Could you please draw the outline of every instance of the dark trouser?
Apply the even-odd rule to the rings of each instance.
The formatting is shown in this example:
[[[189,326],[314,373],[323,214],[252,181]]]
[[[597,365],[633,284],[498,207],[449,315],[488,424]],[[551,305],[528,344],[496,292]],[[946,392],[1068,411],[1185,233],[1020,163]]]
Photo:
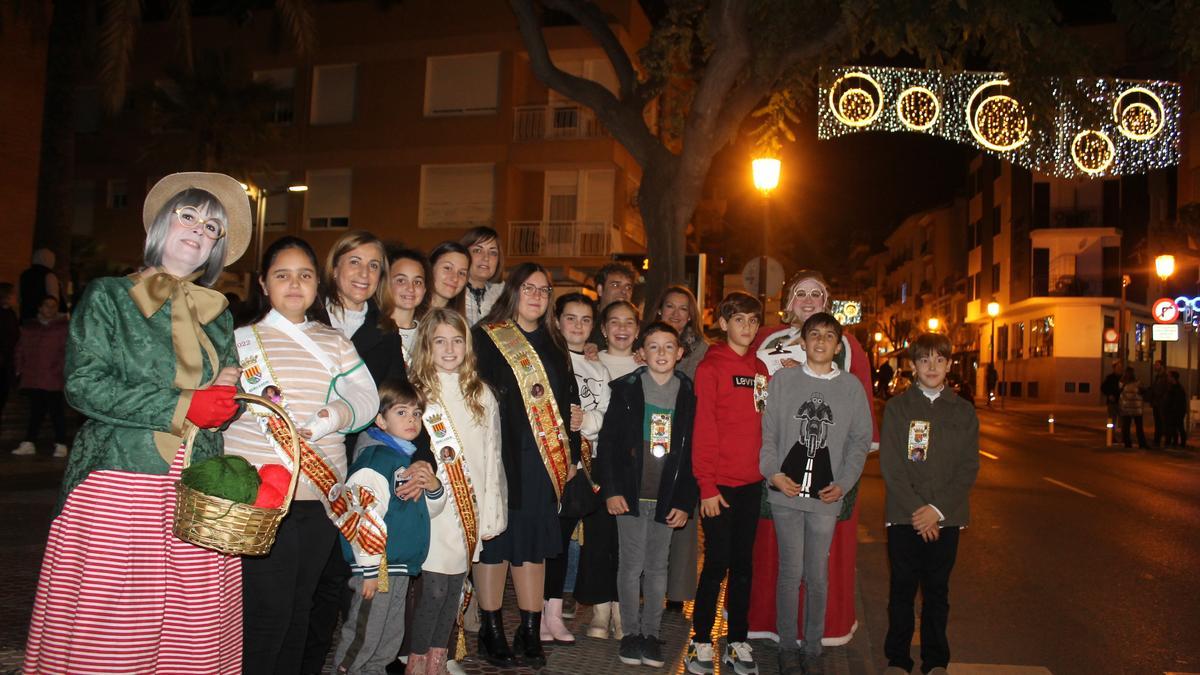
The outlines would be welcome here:
[[[38,389],[24,389],[24,393],[29,398],[30,412],[25,437],[27,441],[36,442],[42,424],[47,413],[49,413],[54,433],[54,441],[58,444],[66,444],[67,440],[63,392]]]
[[[667,599],[672,602],[682,602],[694,599],[697,586],[697,566],[698,548],[697,519],[693,511],[684,527],[672,530],[672,538],[669,557]]]
[[[1152,406],[1154,425],[1154,445],[1161,448],[1169,438],[1169,432],[1167,419],[1168,417],[1162,404]]]
[[[0,419],[2,419],[3,412],[5,408],[13,379],[13,375],[11,366],[4,365],[0,365]]]
[[[617,589],[617,575],[619,563],[619,552],[616,517],[608,513],[606,508],[603,506],[583,519],[584,536],[575,588],[573,595],[578,602],[589,605],[601,604],[618,600]]]
[[[352,595],[348,583],[352,574],[350,568],[343,555],[339,538],[335,537],[330,548],[313,594],[306,641],[303,647],[303,657],[299,672],[305,675],[319,675],[322,671],[334,638],[334,633],[339,617],[348,616]]]
[[[449,575],[426,571],[422,573],[423,583],[415,608],[415,615],[412,622],[410,645],[412,654],[426,654],[433,647],[447,647],[455,626],[461,602],[463,584],[466,574]],[[453,650],[449,650],[450,658],[454,657]]]
[[[243,672],[247,675],[294,675],[301,672],[301,664],[309,629],[309,617],[318,580],[327,560],[327,553],[337,540],[337,530],[327,516],[321,503],[311,500],[293,501],[289,513],[282,522],[270,553],[263,557],[243,557],[244,627]]]
[[[1146,448],[1147,444],[1143,426],[1143,420],[1141,415],[1123,415],[1121,419],[1121,426],[1123,441],[1126,448],[1131,448],[1131,441],[1130,428],[1131,422],[1136,424],[1136,428],[1139,447]]]
[[[726,607],[728,614],[728,642],[742,642],[747,639],[749,606],[753,568],[753,549],[760,512],[762,484],[758,482],[738,487],[717,486],[728,505],[717,516],[702,519],[704,538],[704,561],[697,590],[693,614],[693,641],[710,643],[721,583],[728,572],[729,580],[726,590]]]
[[[889,666],[895,666],[909,672],[914,664],[910,651],[914,627],[914,600],[919,586],[922,593],[920,652],[922,673],[927,673],[935,667],[947,667],[950,653],[947,636],[949,580],[956,558],[959,535],[958,527],[943,527],[937,540],[926,543],[910,524],[888,526],[887,543],[890,563],[889,626],[885,640],[885,653]]]
[[[1176,416],[1172,421],[1173,443],[1181,447],[1186,447],[1188,436],[1186,415],[1182,416]]]
[[[559,516],[559,522],[562,546],[560,554],[555,557],[545,559],[544,599],[562,599],[567,575],[570,542],[573,533],[580,521],[576,518],[566,518]]]

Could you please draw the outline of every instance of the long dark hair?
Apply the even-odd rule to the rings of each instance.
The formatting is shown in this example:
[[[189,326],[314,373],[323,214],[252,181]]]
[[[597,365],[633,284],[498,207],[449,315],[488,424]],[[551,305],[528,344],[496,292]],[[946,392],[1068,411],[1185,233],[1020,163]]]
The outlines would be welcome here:
[[[549,283],[552,275],[542,265],[532,262],[525,262],[512,269],[508,274],[501,293],[487,315],[482,319],[481,323],[497,323],[511,320],[516,321],[522,285],[535,273],[541,272]],[[556,347],[565,355],[568,351],[565,341],[558,330],[554,318],[553,305],[548,300],[546,310],[540,321],[542,327],[547,331]]]
[[[448,300],[445,306],[466,316],[466,304],[465,297],[469,283],[469,273],[471,261],[469,250],[463,245],[456,241],[446,241],[436,245],[429,255],[429,264],[428,268],[431,275],[427,280],[428,293],[433,293],[434,281],[431,277],[436,274],[436,266],[439,259],[444,256],[451,253],[459,253],[466,257],[468,269],[468,281],[458,295]]]
[[[319,272],[320,268],[315,251],[306,240],[290,235],[286,235],[275,241],[264,251],[260,267],[260,277],[252,284],[250,305],[254,310],[247,314],[248,319],[239,325],[249,325],[257,323],[266,317],[272,308],[271,304],[262,287],[275,260],[284,250],[295,249],[303,252],[312,264],[317,277],[317,295],[305,314],[306,319],[330,325],[329,317],[322,299],[325,295]]]
[[[422,253],[414,249],[404,248],[396,246],[389,246],[387,254],[389,269],[389,278],[386,280],[390,294],[390,272],[399,260],[410,260],[416,263],[421,267],[425,285],[425,292],[422,300],[414,310],[414,317],[418,322],[429,310],[431,298],[431,273],[429,261]]]
[[[708,342],[702,328],[697,298],[689,287],[682,285],[671,285],[664,290],[656,303],[653,315],[649,316],[647,324],[662,320],[663,307],[668,296],[674,294],[685,296],[688,302],[689,317],[685,332],[689,329],[693,336],[693,340],[704,343]],[[684,336],[681,332],[680,337],[681,344],[684,344]]]

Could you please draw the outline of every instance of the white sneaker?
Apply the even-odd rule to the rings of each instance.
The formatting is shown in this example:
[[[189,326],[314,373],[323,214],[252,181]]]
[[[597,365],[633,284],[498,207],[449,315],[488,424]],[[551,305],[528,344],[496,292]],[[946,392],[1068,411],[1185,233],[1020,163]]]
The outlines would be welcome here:
[[[737,675],[757,675],[758,669],[753,659],[753,654],[751,645],[747,642],[732,642],[727,645],[723,658],[723,664],[728,664]]]
[[[456,660],[449,660],[445,663],[447,672],[451,675],[467,675],[466,671],[462,667]]]
[[[36,454],[36,447],[32,442],[24,441],[19,444],[17,448],[10,453],[15,456],[31,456]]]
[[[714,672],[713,663],[713,647],[711,643],[699,643],[692,640],[688,646],[686,658],[686,663],[688,672],[694,675],[709,675]]]
[[[54,458],[63,458],[67,457],[68,453],[68,447],[63,444],[55,444],[53,455]]]

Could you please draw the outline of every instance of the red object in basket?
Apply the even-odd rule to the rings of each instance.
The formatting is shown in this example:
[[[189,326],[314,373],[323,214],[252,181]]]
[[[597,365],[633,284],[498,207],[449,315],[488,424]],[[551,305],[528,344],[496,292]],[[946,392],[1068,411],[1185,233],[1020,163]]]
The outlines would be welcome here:
[[[265,508],[278,508],[282,505],[291,482],[291,474],[284,466],[277,464],[267,464],[258,469],[261,482],[258,495],[253,506]]]

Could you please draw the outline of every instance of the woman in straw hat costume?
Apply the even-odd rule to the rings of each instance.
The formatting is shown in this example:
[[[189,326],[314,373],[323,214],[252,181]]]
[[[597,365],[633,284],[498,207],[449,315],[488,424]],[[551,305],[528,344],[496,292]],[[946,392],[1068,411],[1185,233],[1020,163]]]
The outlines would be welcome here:
[[[70,404],[88,418],[76,438],[64,479],[61,508],[51,526],[36,596],[24,665],[27,673],[238,673],[241,669],[241,561],[182,541],[172,535],[175,489],[189,442],[194,462],[223,453],[220,428],[238,413],[233,397],[238,374],[232,322],[224,296],[211,288],[224,267],[242,255],[250,238],[250,208],[241,184],[226,175],[207,173],[178,173],[163,178],[148,192],[143,213],[146,236],[143,270],[129,276],[93,280],[71,320],[66,363],[66,395]]]

